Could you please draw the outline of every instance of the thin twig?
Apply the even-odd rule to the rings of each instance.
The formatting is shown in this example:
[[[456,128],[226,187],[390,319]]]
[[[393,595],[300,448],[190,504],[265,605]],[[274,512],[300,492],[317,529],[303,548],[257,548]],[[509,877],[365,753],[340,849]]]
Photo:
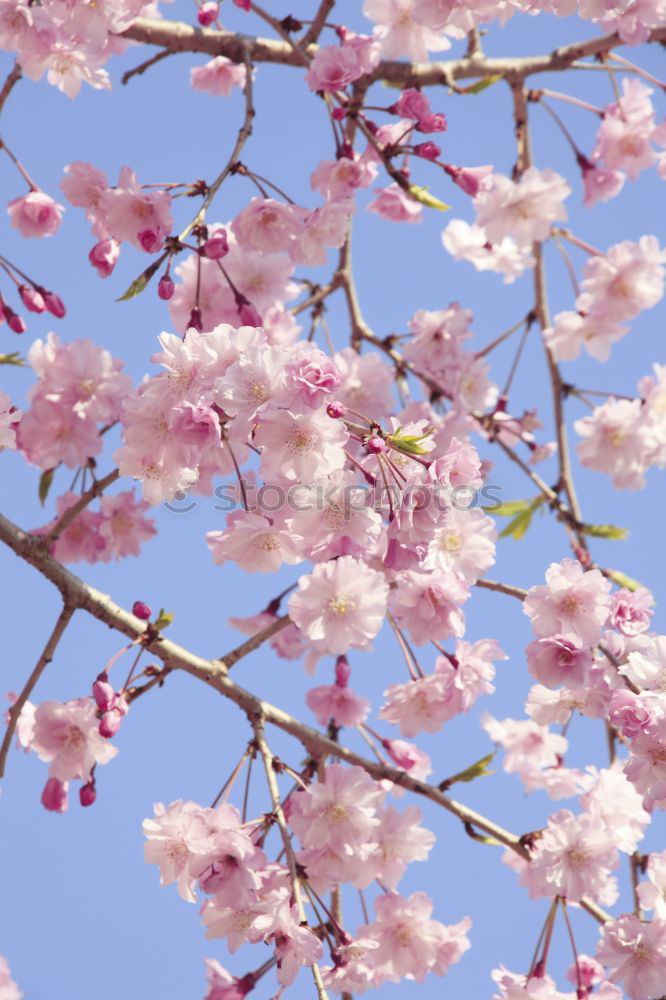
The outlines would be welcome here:
[[[78,501],[66,510],[56,522],[51,530],[43,540],[46,545],[52,546],[75,519],[92,501],[103,493],[105,489],[119,478],[120,471],[116,468],[100,480],[95,480],[90,488],[82,494]]]
[[[57,646],[75,611],[75,606],[65,602],[52,632],[48,639],[41,655],[20,694],[9,710],[9,719],[0,750],[0,779],[4,776],[7,755],[23,708],[47,665],[51,662]]]
[[[22,71],[20,66],[17,61],[8,75],[0,91],[0,113],[4,106],[4,105],[15,85],[22,78]]]
[[[161,51],[142,63],[124,73],[121,78],[121,84],[126,85],[134,77],[142,74],[151,67],[166,58],[176,53],[172,50],[166,49]]]

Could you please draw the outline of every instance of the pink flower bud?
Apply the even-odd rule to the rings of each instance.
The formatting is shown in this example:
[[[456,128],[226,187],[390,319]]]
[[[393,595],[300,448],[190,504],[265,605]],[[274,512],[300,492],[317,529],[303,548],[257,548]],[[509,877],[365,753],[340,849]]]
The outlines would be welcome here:
[[[79,792],[79,797],[81,806],[86,807],[93,805],[96,799],[96,788],[94,780],[93,780],[80,787]]]
[[[158,296],[163,300],[167,301],[171,299],[175,290],[175,285],[171,278],[168,274],[164,274],[160,279],[158,285]]]
[[[105,670],[97,678],[93,684],[92,689],[93,696],[98,708],[103,712],[107,712],[114,708],[117,698],[114,690],[108,680],[108,675]]]
[[[493,166],[467,167],[462,167],[450,165],[446,165],[444,169],[451,178],[464,192],[472,197],[476,197],[482,185],[484,179],[493,172]]]
[[[229,251],[229,247],[225,231],[219,230],[202,245],[201,252],[207,259],[218,260],[224,257]]]
[[[373,435],[366,441],[366,448],[369,453],[374,454],[380,454],[386,451],[387,447],[386,443],[383,438]]]
[[[141,601],[137,601],[133,603],[132,612],[136,617],[146,621],[150,619],[152,615],[152,610],[148,605]]]
[[[148,228],[138,233],[138,239],[144,251],[151,253],[157,252],[161,247],[163,242],[160,230]]]
[[[254,327],[262,327],[262,317],[253,305],[247,299],[238,304],[237,311],[242,324]]]
[[[41,802],[45,809],[50,811],[62,813],[66,811],[68,806],[68,783],[60,780],[51,776],[47,781],[44,787],[41,798]]]
[[[43,297],[39,291],[26,285],[21,285],[18,290],[24,305],[30,312],[40,313],[44,312],[46,308],[46,304]]]
[[[347,411],[343,404],[337,401],[333,401],[327,405],[327,412],[328,416],[334,419],[338,419],[345,416]]]
[[[351,668],[345,656],[339,656],[335,665],[335,682],[338,687],[347,687],[351,672]]]
[[[66,309],[64,304],[60,298],[56,293],[40,288],[38,289],[43,296],[47,310],[58,318],[63,318],[66,314]]]
[[[199,9],[197,17],[200,24],[204,27],[208,27],[218,18],[219,12],[219,7],[217,3],[213,2],[204,2]]]
[[[120,253],[120,244],[115,240],[111,239],[107,239],[99,242],[93,246],[88,255],[88,258],[91,264],[97,271],[101,278],[106,278],[113,272]]]
[[[345,109],[340,107],[335,107],[331,113],[333,119],[337,121],[341,121],[345,118],[347,113]]]
[[[250,11],[250,6],[251,0],[233,0],[234,5],[241,9],[245,11]]]
[[[419,156],[431,160],[435,160],[441,155],[441,149],[434,143],[430,141],[426,141],[426,142],[418,144],[414,146],[414,153]]]
[[[99,733],[103,738],[110,739],[115,735],[120,727],[122,717],[117,711],[108,711],[103,714],[100,721],[99,729]]]
[[[25,332],[28,327],[22,317],[12,311],[6,306],[4,312],[8,323],[9,328],[16,334],[21,334]]]
[[[446,131],[447,127],[446,117],[440,113],[430,113],[419,120],[416,126],[416,130],[425,133],[441,132]]]
[[[188,329],[192,328],[202,333],[203,327],[201,311],[198,307],[193,307],[191,311],[188,323]]]

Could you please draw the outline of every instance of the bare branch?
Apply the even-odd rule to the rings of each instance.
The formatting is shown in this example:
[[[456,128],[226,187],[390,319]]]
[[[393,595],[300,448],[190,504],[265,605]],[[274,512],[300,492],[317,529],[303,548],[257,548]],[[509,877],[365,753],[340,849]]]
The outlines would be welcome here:
[[[56,648],[75,611],[75,606],[65,603],[52,632],[47,641],[42,653],[19,696],[9,710],[9,719],[0,750],[0,779],[4,776],[7,755],[23,708],[47,665],[51,662]]]
[[[0,113],[4,106],[4,105],[15,85],[22,78],[22,71],[20,66],[17,61],[8,75],[0,91]]]
[[[474,57],[419,64],[384,60],[363,80],[367,83],[383,80],[401,86],[448,86],[452,80],[487,77],[496,75],[523,78],[538,73],[569,69],[581,59],[598,55],[625,44],[616,33],[561,47],[550,54],[527,57],[478,59]],[[316,49],[289,41],[280,41],[263,38],[249,38],[229,32],[198,28],[179,22],[138,18],[121,34],[124,38],[169,49],[174,52],[191,52],[207,54],[211,56],[223,55],[238,63],[243,62],[243,46],[247,44],[251,62],[303,66],[303,51],[311,55]],[[653,30],[650,35],[649,42],[666,42],[666,27]]]

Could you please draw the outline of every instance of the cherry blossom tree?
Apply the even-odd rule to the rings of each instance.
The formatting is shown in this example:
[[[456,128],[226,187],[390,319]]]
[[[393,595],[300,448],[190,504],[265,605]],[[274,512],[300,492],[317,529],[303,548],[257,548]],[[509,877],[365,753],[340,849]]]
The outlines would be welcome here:
[[[657,106],[666,86],[646,66],[666,39],[665,0],[321,0],[300,16],[245,0],[168,5],[138,0],[0,0],[1,112],[19,106],[26,79],[61,91],[60,101],[127,84],[139,96],[157,63],[171,74],[182,53],[195,57],[189,86],[241,111],[216,139],[217,174],[165,183],[134,163],[121,168],[74,158],[63,164],[60,190],[41,190],[39,162],[24,162],[22,130],[1,129],[0,154],[13,179],[6,196],[11,253],[0,247],[1,456],[40,499],[45,524],[24,524],[9,499],[0,527],[8,581],[17,557],[59,593],[60,609],[35,665],[16,664],[0,752],[0,777],[10,783],[19,748],[42,761],[41,805],[51,814],[98,805],[127,727],[142,727],[142,710],[184,674],[238,711],[244,735],[206,764],[209,799],[196,802],[184,771],[177,800],[144,804],[144,858],[160,884],[195,906],[210,947],[205,1000],[282,995],[348,998],[401,983],[401,995],[470,961],[476,912],[455,909],[434,891],[433,865],[456,865],[456,836],[479,852],[497,851],[533,904],[520,967],[486,967],[492,1000],[662,1000],[666,995],[666,852],[654,838],[666,800],[666,638],[655,629],[653,589],[631,576],[631,547],[607,566],[606,554],[625,532],[580,500],[575,475],[605,477],[608,492],[660,488],[654,471],[666,465],[666,366],[657,363],[626,393],[583,387],[576,370],[620,378],[634,323],[663,299],[665,257],[651,212],[634,238],[622,197],[650,172],[666,179],[666,125]],[[244,638],[221,657],[178,644],[179,611],[160,608],[160,579],[124,607],[67,568],[85,562],[108,589],[118,561],[132,590],[132,562],[151,546],[170,573],[169,537],[157,515],[190,498],[218,498],[227,515],[216,529],[197,533],[186,586],[200,599],[202,620],[223,614],[201,579],[212,562],[221,593],[236,573],[277,575],[267,605],[259,599],[228,620]],[[419,254],[438,254],[443,274],[478,271],[478,291],[513,296],[521,315],[507,330],[473,331],[473,302],[395,303],[403,333],[372,328],[362,309],[362,278],[430,218],[443,219],[436,248],[424,236]],[[126,316],[152,296],[154,328],[142,331],[142,374],[127,373],[118,344],[75,327],[34,240],[54,254],[72,215],[91,231],[71,267],[97,272],[99,310],[119,296]],[[293,201],[272,162],[256,162],[251,141],[264,126],[257,107],[267,63],[282,73],[286,117],[294,85],[311,119],[329,129],[315,160],[301,164],[309,195]],[[510,97],[511,155],[484,149],[485,164],[462,165],[445,108],[465,100],[475,129],[483,130],[485,100],[500,90]],[[482,797],[494,759],[520,793],[542,792],[559,805],[542,809],[538,829],[509,829],[449,791],[457,784]],[[86,666],[86,688],[72,691],[62,671],[56,699],[39,691],[62,657],[61,642],[87,619],[112,631],[113,652]],[[566,25],[571,41],[553,50],[513,57],[501,29],[537,15]],[[495,600],[531,638],[510,657],[496,636],[467,629],[476,602]],[[236,665],[260,651],[266,672],[283,670],[300,692],[301,715],[267,701],[268,672],[240,686]],[[461,739],[445,777],[429,749],[454,725],[469,726],[481,698],[485,754],[472,756]],[[497,718],[492,712],[497,664],[530,684],[523,718]],[[511,573],[511,547],[543,533],[550,552],[536,579],[494,578],[493,566]],[[352,230],[367,211],[375,218],[376,253],[352,255]],[[391,638],[381,658],[379,696],[364,667],[380,634]],[[550,273],[566,268],[563,310],[550,315]],[[6,956],[0,959],[0,1000],[22,997]],[[538,353],[544,384],[521,384],[527,351]],[[134,162],[131,134],[112,122],[122,161]],[[569,157],[566,175],[548,164],[554,135]],[[508,475],[522,476],[525,500],[504,495]],[[536,119],[552,125],[551,148],[535,141]],[[576,937],[594,927],[594,955],[577,950]],[[552,961],[557,938],[569,948],[568,969]],[[581,751],[568,729],[577,715],[576,730],[594,734]],[[584,204],[583,226],[569,227],[575,199]],[[125,263],[134,276],[128,287],[113,285]],[[593,104],[599,80],[607,87],[607,102]],[[610,216],[619,239],[603,237]]]

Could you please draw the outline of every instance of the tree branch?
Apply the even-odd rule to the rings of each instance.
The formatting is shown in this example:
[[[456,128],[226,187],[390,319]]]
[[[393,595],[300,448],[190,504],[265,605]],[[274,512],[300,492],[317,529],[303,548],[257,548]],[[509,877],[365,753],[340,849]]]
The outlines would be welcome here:
[[[0,91],[0,113],[4,106],[4,105],[15,85],[22,78],[22,71],[20,66],[17,61],[8,75]]]
[[[560,47],[549,54],[527,57],[478,59],[466,57],[462,59],[418,64],[386,60],[382,61],[375,70],[363,79],[367,84],[382,80],[401,86],[446,86],[456,79],[478,78],[498,75],[524,78],[532,74],[569,69],[579,60],[604,53],[625,44],[616,33]],[[127,39],[166,48],[174,52],[194,52],[212,56],[223,55],[235,62],[243,62],[243,46],[247,43],[250,59],[258,64],[262,62],[296,66],[303,66],[302,51],[313,54],[314,47],[296,43],[302,48],[299,52],[292,43],[263,38],[252,38],[228,32],[197,28],[181,22],[137,18],[120,36]],[[666,42],[666,28],[657,28],[651,32],[649,42]]]
[[[82,494],[79,500],[65,511],[45,538],[44,543],[50,546],[54,544],[75,519],[94,499],[102,494],[106,488],[118,479],[120,474],[117,468],[99,480],[95,480],[89,489]]]
[[[42,653],[19,696],[9,710],[9,719],[0,750],[0,780],[4,775],[7,755],[23,708],[47,665],[51,662],[56,648],[76,609],[74,605],[65,602],[52,632],[49,637]]]

